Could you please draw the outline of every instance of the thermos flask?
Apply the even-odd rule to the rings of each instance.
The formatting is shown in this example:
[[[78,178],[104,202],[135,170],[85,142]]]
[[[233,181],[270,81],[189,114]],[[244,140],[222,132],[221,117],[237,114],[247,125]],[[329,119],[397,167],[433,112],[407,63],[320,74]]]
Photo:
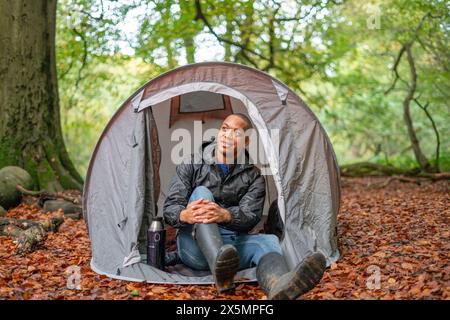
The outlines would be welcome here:
[[[162,270],[164,270],[165,264],[165,246],[166,230],[164,229],[163,218],[161,217],[154,217],[151,223],[147,233],[147,264]]]

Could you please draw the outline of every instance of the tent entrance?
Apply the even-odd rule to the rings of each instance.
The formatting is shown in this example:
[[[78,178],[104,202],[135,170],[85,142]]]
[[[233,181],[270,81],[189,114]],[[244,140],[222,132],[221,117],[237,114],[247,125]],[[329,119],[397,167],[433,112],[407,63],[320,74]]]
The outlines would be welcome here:
[[[175,172],[176,165],[186,156],[197,151],[202,142],[210,140],[214,138],[222,122],[229,114],[236,113],[248,114],[244,105],[240,100],[227,96],[223,99],[228,101],[230,109],[221,114],[212,114],[204,112],[197,112],[192,114],[186,113],[177,115],[176,121],[173,121],[173,98],[157,104],[151,108],[157,129],[159,146],[160,150],[161,164],[159,169],[160,191],[157,202],[158,208],[158,215],[162,215],[162,209],[170,182]],[[258,135],[255,149],[249,150],[251,154],[252,159],[256,159],[256,166],[260,168],[265,176],[266,180],[266,200],[264,212],[267,214],[268,209],[271,203],[278,197],[277,190],[264,150],[262,141]]]
[[[159,186],[159,193],[157,197],[157,215],[162,216],[162,211],[167,192],[172,178],[176,172],[176,165],[185,157],[199,150],[201,143],[215,138],[222,122],[229,115],[235,113],[245,114],[251,119],[246,107],[241,100],[227,95],[203,91],[196,91],[169,98],[141,111],[152,113],[153,123],[157,130],[157,136],[151,135],[150,140],[158,139],[150,142],[153,147],[157,146],[160,163],[159,168],[155,168],[157,173],[154,177],[155,185]],[[278,199],[278,191],[265,152],[265,148],[261,136],[257,134],[254,141],[255,147],[249,150],[250,156],[255,161],[255,165],[261,169],[266,181],[266,196],[263,211],[263,220],[255,227],[254,232],[262,230],[270,208],[271,204]],[[183,265],[178,265],[170,268],[170,272],[187,276],[205,276],[211,273],[193,270]],[[145,255],[146,231],[150,218],[145,213],[142,219],[148,219],[142,226],[139,239],[139,250],[143,261],[147,260]],[[173,249],[175,244],[169,244]]]
[[[277,193],[278,206],[281,218],[284,224],[285,218],[285,202],[281,179],[279,172],[279,141],[275,140],[269,131],[266,123],[254,103],[243,93],[223,84],[215,82],[193,82],[184,84],[166,89],[152,95],[142,101],[143,91],[139,92],[132,100],[133,109],[138,112],[150,107],[153,109],[158,105],[178,96],[184,96],[190,94],[194,94],[198,97],[200,92],[229,96],[231,100],[231,104],[233,108],[240,105],[239,110],[232,110],[235,112],[240,112],[248,115],[258,133],[258,138],[261,142],[259,145],[264,149],[263,153],[267,160],[264,165],[270,170],[270,174],[276,187]],[[281,100],[273,101],[274,105],[281,102],[285,105],[285,94],[277,94]],[[283,91],[283,88],[280,89],[277,83],[272,81],[275,87],[277,92]],[[233,100],[239,101],[233,105]],[[204,99],[209,102],[212,100]],[[206,105],[211,106],[209,103]]]

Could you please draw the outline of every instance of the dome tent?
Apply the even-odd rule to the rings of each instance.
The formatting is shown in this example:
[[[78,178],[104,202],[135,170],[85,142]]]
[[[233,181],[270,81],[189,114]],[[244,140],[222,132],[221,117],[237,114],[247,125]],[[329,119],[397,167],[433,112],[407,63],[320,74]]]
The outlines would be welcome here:
[[[264,215],[273,200],[277,200],[281,218],[284,223],[283,236],[280,243],[288,264],[292,268],[312,251],[319,251],[326,256],[328,266],[338,258],[336,222],[340,199],[339,171],[334,151],[325,131],[313,113],[299,97],[284,84],[265,73],[243,65],[220,62],[207,62],[183,66],[169,71],[151,80],[134,93],[116,112],[103,131],[91,157],[83,192],[83,212],[91,241],[92,251],[91,268],[96,272],[113,278],[154,283],[201,284],[214,283],[211,274],[199,273],[165,272],[145,264],[145,232],[153,216],[162,215],[161,209],[170,180],[175,173],[175,167],[170,158],[174,144],[172,135],[177,128],[191,133],[196,130],[194,120],[201,120],[205,128],[218,128],[223,118],[232,113],[245,113],[252,121],[263,149],[263,161],[271,174],[266,175],[267,191]],[[255,281],[255,267],[237,272],[237,281]],[[277,135],[271,135],[270,131],[276,131]]]

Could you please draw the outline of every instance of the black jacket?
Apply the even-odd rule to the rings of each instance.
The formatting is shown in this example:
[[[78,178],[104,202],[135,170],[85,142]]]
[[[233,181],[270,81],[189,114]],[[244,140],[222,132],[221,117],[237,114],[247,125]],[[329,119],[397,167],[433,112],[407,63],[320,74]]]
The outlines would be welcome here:
[[[163,212],[166,223],[176,228],[179,228],[187,225],[179,221],[180,212],[187,206],[189,198],[193,191],[197,186],[205,186],[211,191],[217,204],[231,212],[232,220],[226,223],[218,223],[223,227],[230,230],[242,232],[249,232],[261,219],[265,197],[265,179],[261,174],[259,169],[248,161],[248,154],[245,155],[247,160],[245,164],[236,164],[231,168],[229,173],[222,179],[220,175],[219,170],[215,164],[215,142],[207,142],[202,145],[201,152],[194,154],[186,161],[176,167],[176,173],[172,179],[164,205]]]

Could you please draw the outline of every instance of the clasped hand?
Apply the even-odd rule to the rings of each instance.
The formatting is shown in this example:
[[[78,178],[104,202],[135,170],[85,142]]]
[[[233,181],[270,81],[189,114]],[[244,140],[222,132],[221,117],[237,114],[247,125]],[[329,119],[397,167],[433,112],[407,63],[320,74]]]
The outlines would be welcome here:
[[[214,223],[227,222],[231,220],[231,216],[230,212],[226,209],[221,207],[216,203],[208,200],[202,199],[198,199],[188,204],[187,209],[182,210],[180,214],[180,221],[184,223],[192,224],[199,223]]]

